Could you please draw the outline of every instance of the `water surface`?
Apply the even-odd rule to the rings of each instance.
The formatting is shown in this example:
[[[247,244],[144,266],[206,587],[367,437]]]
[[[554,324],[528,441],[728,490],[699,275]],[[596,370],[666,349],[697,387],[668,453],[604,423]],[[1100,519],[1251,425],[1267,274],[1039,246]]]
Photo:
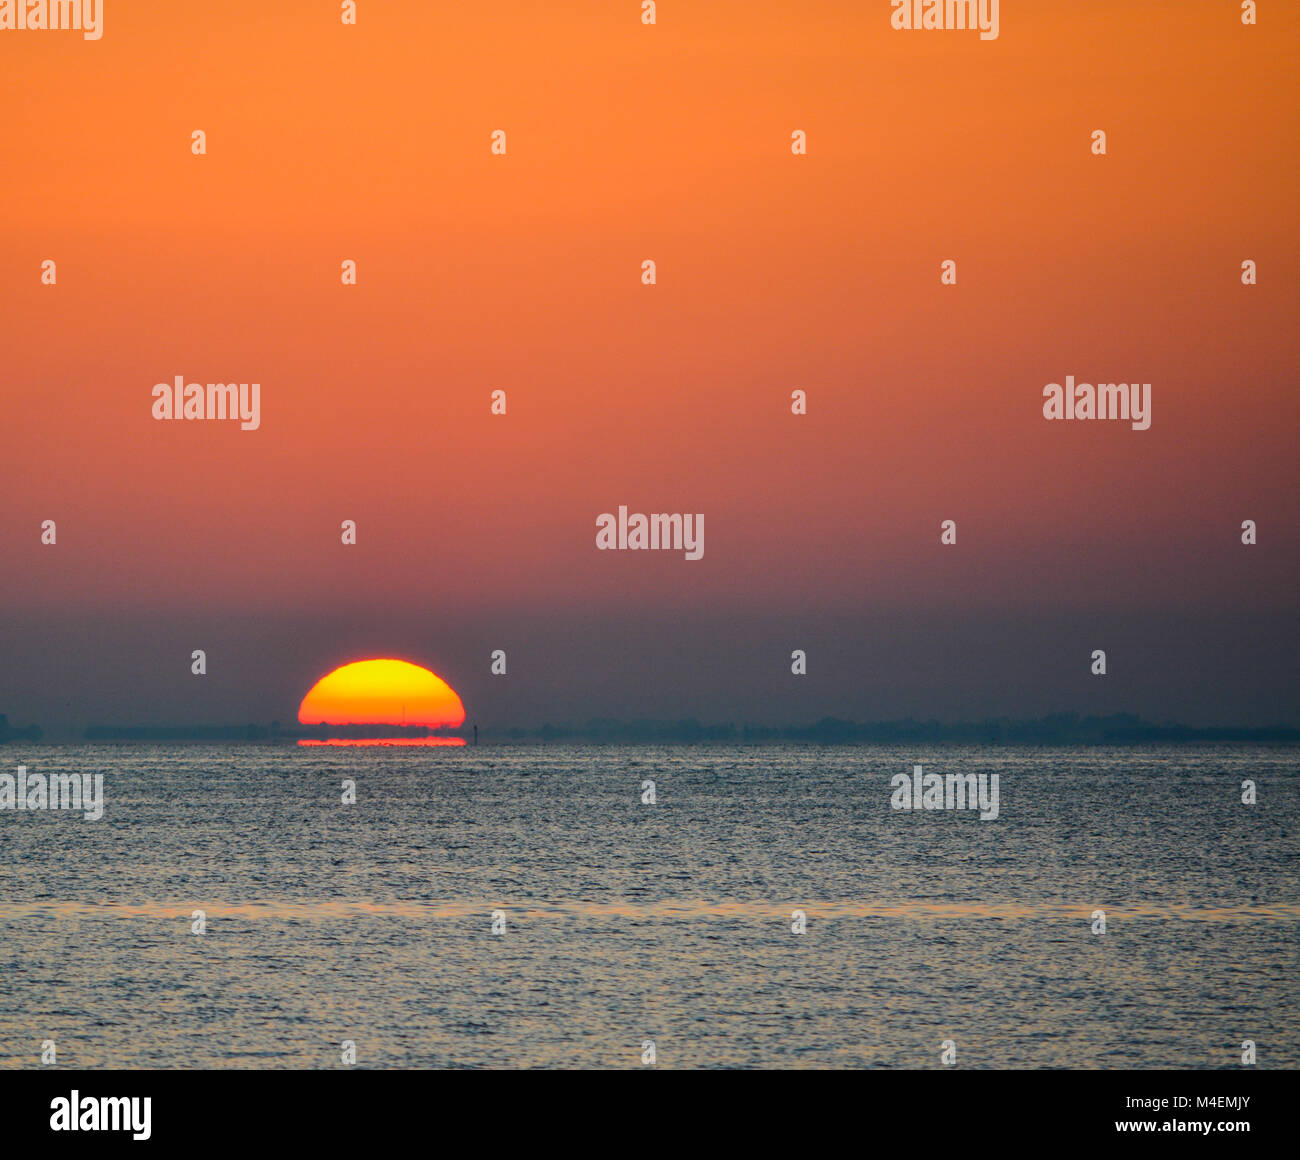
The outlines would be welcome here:
[[[105,816],[0,811],[0,1067],[36,1066],[44,1039],[56,1040],[61,1067],[339,1067],[342,1040],[356,1042],[359,1067],[640,1067],[643,1041],[654,1041],[658,1066],[937,1067],[947,1039],[964,1067],[1236,1067],[1243,1038],[1256,1040],[1260,1067],[1297,1067],[1300,896],[1295,869],[1300,751],[1227,746],[1115,749],[808,747],[803,746],[371,748],[219,746],[7,746],[5,771],[105,773]],[[891,810],[890,778],[919,762],[930,772],[999,774],[1001,816],[985,823],[973,812]],[[1259,804],[1242,805],[1240,783],[1257,782]],[[357,804],[341,804],[343,780],[357,782]],[[191,934],[193,910],[206,912],[207,933]],[[1092,913],[1104,910],[1108,932],[1092,934]],[[654,781],[657,804],[642,804],[644,781]],[[806,933],[791,932],[793,911],[805,912]],[[504,912],[505,934],[493,934],[493,911]]]

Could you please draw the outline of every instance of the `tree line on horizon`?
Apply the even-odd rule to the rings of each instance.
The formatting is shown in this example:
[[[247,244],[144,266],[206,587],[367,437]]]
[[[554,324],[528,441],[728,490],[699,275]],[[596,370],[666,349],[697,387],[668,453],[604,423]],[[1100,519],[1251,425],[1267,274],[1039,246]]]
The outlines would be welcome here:
[[[39,727],[33,724],[22,728],[16,728],[10,725],[6,714],[0,713],[0,745],[10,740],[22,740],[37,741],[42,738],[43,732]]]
[[[1176,723],[1152,724],[1133,714],[1089,716],[1066,712],[1030,719],[1003,717],[955,723],[909,719],[874,722],[858,722],[829,716],[808,724],[769,725],[749,722],[702,723],[694,717],[674,720],[593,718],[582,724],[548,723],[538,726],[483,726],[480,739],[489,742],[589,742],[607,744],[654,743],[694,744],[716,742],[798,742],[820,744],[900,744],[949,742],[971,744],[1131,744],[1147,742],[1300,742],[1300,730],[1289,726],[1249,727],[1228,726],[1196,727]],[[371,725],[282,725],[277,720],[268,724],[89,725],[81,734],[86,741],[207,741],[290,742],[300,739],[343,739],[459,736],[471,730],[440,730],[419,726]],[[41,740],[42,730],[34,724],[20,729],[10,726],[6,714],[0,714],[0,742]]]

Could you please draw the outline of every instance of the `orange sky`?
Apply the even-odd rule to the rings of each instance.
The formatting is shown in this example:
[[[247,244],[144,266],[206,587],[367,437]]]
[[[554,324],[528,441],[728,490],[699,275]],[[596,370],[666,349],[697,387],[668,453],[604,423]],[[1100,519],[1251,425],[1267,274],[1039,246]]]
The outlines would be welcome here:
[[[657,27],[642,27],[635,0],[437,4],[361,1],[358,27],[342,27],[333,2],[192,4],[107,0],[104,39],[89,44],[73,33],[0,33],[0,327],[5,407],[0,433],[2,600],[11,613],[186,608],[361,614],[376,605],[456,616],[613,609],[944,608],[1116,605],[1294,609],[1297,553],[1297,85],[1300,7],[1265,3],[1258,28],[1241,27],[1235,2],[1001,4],[1001,35],[892,32],[887,1],[666,0]],[[1067,376],[1153,383],[1153,429],[1044,422],[1040,389]],[[642,511],[705,511],[705,559],[593,551],[594,518],[624,502]],[[260,381],[262,428],[152,421],[150,388],[180,373],[190,381]],[[1258,519],[1260,548],[1244,561],[1236,528]],[[937,546],[942,518],[959,521],[958,553]],[[1259,286],[1239,285],[1242,258],[1260,262]],[[808,417],[788,414],[793,388],[809,390]],[[489,391],[508,391],[509,416],[489,415]],[[59,521],[56,551],[37,541],[45,518]],[[342,259],[359,262],[359,286],[339,285]],[[942,259],[958,260],[958,286],[938,284]],[[339,545],[342,519],[358,521],[358,547]],[[1109,156],[1089,154],[1092,129],[1109,132]],[[809,156],[790,155],[791,130],[807,130]],[[44,258],[58,261],[58,286],[39,285]],[[642,259],[658,262],[659,285],[639,284]],[[192,129],[207,131],[208,156],[190,155]],[[508,156],[488,152],[496,128],[508,131]],[[304,672],[351,658],[317,655]]]

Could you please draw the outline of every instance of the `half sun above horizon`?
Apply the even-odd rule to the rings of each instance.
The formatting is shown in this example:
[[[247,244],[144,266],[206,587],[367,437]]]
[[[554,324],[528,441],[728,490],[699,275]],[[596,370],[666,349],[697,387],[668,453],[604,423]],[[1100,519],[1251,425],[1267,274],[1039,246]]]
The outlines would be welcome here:
[[[298,717],[300,724],[354,725],[373,724],[458,728],[467,717],[461,699],[449,685],[430,670],[403,660],[383,658],[354,662],[340,666],[316,682],[301,702]]]

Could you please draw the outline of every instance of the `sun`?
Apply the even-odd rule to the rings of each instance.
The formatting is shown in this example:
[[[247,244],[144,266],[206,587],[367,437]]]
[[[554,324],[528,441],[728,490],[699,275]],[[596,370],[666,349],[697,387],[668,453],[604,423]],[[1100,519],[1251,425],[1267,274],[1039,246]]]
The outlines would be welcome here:
[[[331,725],[376,724],[457,728],[464,723],[466,715],[461,699],[448,684],[427,668],[403,660],[383,658],[358,661],[337,668],[316,682],[303,699],[298,712],[299,722],[306,725],[325,724]]]

